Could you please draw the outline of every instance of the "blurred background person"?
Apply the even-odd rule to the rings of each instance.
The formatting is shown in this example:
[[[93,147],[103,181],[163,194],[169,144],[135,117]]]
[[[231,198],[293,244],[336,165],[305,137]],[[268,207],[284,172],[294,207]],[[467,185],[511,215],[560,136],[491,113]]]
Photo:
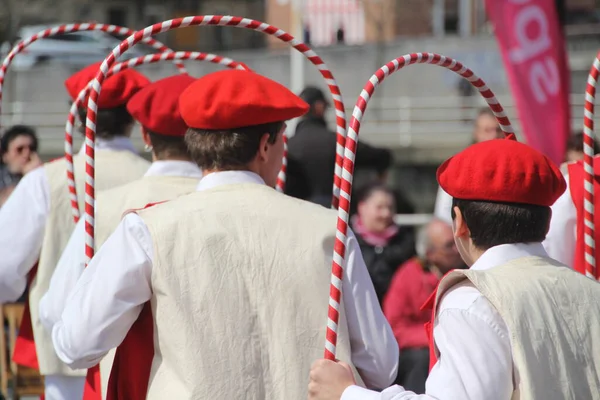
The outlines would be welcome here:
[[[584,135],[582,131],[580,131],[571,135],[567,142],[567,151],[565,159],[565,162],[571,162],[583,160],[584,156],[583,146],[584,142]],[[594,154],[600,154],[600,148],[594,139]]]
[[[0,206],[3,204],[20,180],[25,174],[41,165],[41,161],[37,154],[38,144],[38,139],[35,131],[32,127],[24,125],[14,125],[6,130],[0,140]]]
[[[384,313],[392,328],[400,349],[399,372],[395,383],[402,386],[406,389],[418,393],[425,392],[425,384],[429,370],[429,357],[428,338],[423,325],[431,319],[431,310],[421,310],[421,307],[433,292],[442,276],[451,270],[465,267],[455,244],[451,225],[443,220],[435,218],[419,230],[416,241],[417,256],[409,260],[399,267],[392,280],[388,291],[383,302]]]
[[[504,134],[499,125],[491,109],[486,107],[480,109],[474,122],[474,126],[472,134],[472,144],[478,143],[489,140],[503,138]],[[438,188],[435,205],[434,216],[447,222],[452,224],[451,213],[451,205],[452,199],[443,189]]]
[[[287,171],[286,194],[328,207],[331,205],[336,148],[336,133],[330,130],[324,116],[331,105],[322,91],[316,87],[308,86],[301,92],[300,97],[310,105],[310,112],[297,124],[294,136],[289,139],[288,148],[288,166]],[[392,155],[389,150],[373,147],[359,140],[356,154],[355,173],[361,170],[370,169],[376,171],[378,176],[383,179],[392,162]]]
[[[351,226],[358,240],[364,260],[374,285],[380,304],[385,296],[393,276],[399,266],[415,255],[415,242],[414,227],[398,226],[393,219],[396,212],[396,208],[394,192],[386,186],[374,183],[359,190],[356,197],[357,207],[357,214],[351,218]]]

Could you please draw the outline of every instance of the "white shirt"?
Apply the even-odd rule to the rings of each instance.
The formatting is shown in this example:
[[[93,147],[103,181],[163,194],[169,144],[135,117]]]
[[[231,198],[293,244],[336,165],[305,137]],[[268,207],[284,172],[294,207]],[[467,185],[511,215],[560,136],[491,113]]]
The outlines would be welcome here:
[[[569,175],[565,174],[565,179],[567,183],[567,188],[561,197],[556,201],[552,207],[552,216],[549,231],[543,244],[550,257],[572,268],[573,268],[576,248],[577,230],[577,212],[569,188]]]
[[[85,268],[85,255],[84,251],[85,241],[85,226],[84,219],[80,219],[75,228],[52,276],[48,292],[42,297],[39,307],[39,316],[42,323],[50,333],[54,324],[59,321],[68,297]],[[195,163],[187,161],[164,160],[153,162],[144,176],[167,176],[186,177],[202,179],[202,171]]]
[[[60,319],[51,330],[55,349],[60,359],[72,368],[88,368],[96,364],[111,349],[120,345],[130,328],[137,318],[144,303],[152,298],[151,275],[153,252],[151,236],[142,219],[137,214],[128,214],[91,261],[74,288]],[[392,383],[396,375],[399,352],[393,333],[381,310],[355,236],[349,231],[347,247],[347,259],[343,282],[343,300],[348,324],[352,354],[352,361],[369,387],[382,388]],[[199,191],[226,184],[243,183],[265,184],[257,174],[243,171],[229,171],[207,174],[197,186]],[[323,304],[325,318],[327,305]]]
[[[28,273],[38,260],[42,245],[45,226],[50,210],[50,188],[46,173],[43,167],[39,167],[24,176],[6,202],[0,210],[0,304],[17,300],[25,290]],[[130,139],[125,137],[120,137],[110,140],[97,139],[96,151],[127,150],[136,153],[135,149]],[[81,146],[80,154],[84,153],[84,146]]]
[[[439,186],[437,194],[434,212],[434,216],[437,218],[447,222],[452,225],[451,211],[452,207],[452,197]]]
[[[518,373],[513,363],[509,331],[505,323],[493,306],[470,282],[462,282],[448,291],[441,299],[434,329],[434,339],[441,356],[433,368],[426,382],[426,394],[420,395],[405,390],[399,386],[394,386],[378,393],[354,385],[346,389],[341,400],[510,400]],[[471,270],[486,270],[500,265],[514,259],[533,255],[537,256],[548,257],[541,243],[533,244],[516,244],[496,246],[485,252],[472,266]]]

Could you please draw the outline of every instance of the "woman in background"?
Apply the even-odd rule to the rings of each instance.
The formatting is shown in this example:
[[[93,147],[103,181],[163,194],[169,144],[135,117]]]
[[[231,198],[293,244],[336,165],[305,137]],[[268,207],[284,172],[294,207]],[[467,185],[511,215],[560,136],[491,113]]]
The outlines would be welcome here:
[[[37,154],[38,141],[34,128],[24,125],[16,125],[6,130],[0,141],[0,206],[4,203],[23,175],[41,165],[41,162]]]
[[[396,213],[396,204],[394,192],[386,186],[378,183],[374,183],[365,187],[357,193],[357,214],[351,218],[352,228],[358,240],[365,263],[368,269],[376,291],[380,304],[388,289],[392,278],[398,267],[415,255],[415,236],[413,227],[407,227],[396,225],[393,218]]]

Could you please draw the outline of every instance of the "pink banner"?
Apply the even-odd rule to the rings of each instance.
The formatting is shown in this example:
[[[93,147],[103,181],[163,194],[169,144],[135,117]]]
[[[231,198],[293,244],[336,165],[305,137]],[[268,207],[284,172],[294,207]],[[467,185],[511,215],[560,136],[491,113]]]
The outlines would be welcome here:
[[[564,161],[567,140],[570,134],[570,106],[569,102],[570,82],[564,39],[559,22],[554,0],[486,0],[487,14],[493,26],[499,45],[524,136],[528,144],[545,154],[558,164]]]

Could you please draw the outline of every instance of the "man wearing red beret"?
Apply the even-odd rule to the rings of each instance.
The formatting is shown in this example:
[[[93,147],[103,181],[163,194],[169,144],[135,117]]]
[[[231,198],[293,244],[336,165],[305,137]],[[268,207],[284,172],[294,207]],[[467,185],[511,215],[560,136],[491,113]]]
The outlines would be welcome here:
[[[53,271],[75,225],[73,219],[68,189],[65,159],[59,159],[45,164],[25,176],[0,211],[0,303],[15,301],[20,297],[29,282],[28,302],[16,346],[14,359],[18,364],[37,369],[45,376],[46,398],[54,400],[80,398],[85,371],[72,371],[58,359],[53,348],[50,335],[45,331],[38,315],[38,304],[43,294],[47,291]],[[149,163],[137,155],[129,138],[133,125],[133,120],[125,106],[130,97],[149,83],[148,79],[134,70],[128,70],[112,76],[105,81],[98,102],[96,156],[96,189],[105,189],[132,181],[142,176],[148,168]],[[73,100],[95,75],[100,64],[94,64],[71,76],[65,83],[68,92]],[[82,151],[73,158],[80,204],[79,208],[83,211],[85,172],[85,156]],[[79,109],[80,118],[84,118],[86,109]]]
[[[432,322],[427,325],[430,339],[431,369],[424,396],[394,386],[378,394],[355,385],[352,374],[343,364],[322,360],[315,362],[310,373],[309,400],[389,400],[436,399],[507,400],[511,399],[578,400],[599,399],[600,387],[600,310],[592,299],[600,299],[600,285],[550,258],[541,243],[547,232],[551,214],[550,206],[565,191],[565,182],[558,168],[542,154],[514,140],[506,139],[475,144],[447,161],[438,170],[437,177],[442,188],[452,196],[453,231],[458,249],[470,269],[452,271],[443,278],[427,305],[433,308]]]
[[[222,71],[205,76],[188,87],[180,97],[180,113],[189,128],[185,140],[193,158],[205,173],[194,193],[126,215],[80,277],[59,322],[53,327],[53,340],[60,358],[74,368],[87,368],[98,362],[110,349],[118,346],[108,389],[108,399],[306,399],[306,382],[311,362],[323,354],[330,277],[337,212],[278,193],[274,188],[282,162],[285,121],[307,113],[307,104],[280,84],[249,71]],[[349,233],[343,289],[347,295],[339,306],[337,356],[357,368],[359,380],[374,389],[389,386],[397,373],[398,350],[395,338],[382,313],[353,233]],[[95,312],[97,303],[102,302],[102,313]]]
[[[202,176],[200,168],[192,161],[184,141],[184,137],[187,127],[180,114],[178,100],[180,95],[195,79],[188,75],[181,74],[160,80],[150,84],[135,94],[127,104],[127,111],[142,125],[142,137],[152,152],[153,163],[143,177],[135,181],[97,193],[96,201],[95,230],[96,247],[100,248],[106,239],[118,225],[124,212],[130,209],[140,209],[148,204],[173,199],[194,190]],[[51,280],[49,289],[40,302],[40,318],[50,334],[55,323],[59,320],[67,302],[68,297],[85,267],[85,255],[82,250],[85,244],[85,229],[84,220],[80,219],[62,255]],[[112,364],[112,357],[105,357],[102,363],[101,377],[103,382],[102,395],[106,394],[106,386]],[[104,302],[96,305],[94,312],[101,312]],[[130,291],[128,295],[133,296],[134,292]]]

